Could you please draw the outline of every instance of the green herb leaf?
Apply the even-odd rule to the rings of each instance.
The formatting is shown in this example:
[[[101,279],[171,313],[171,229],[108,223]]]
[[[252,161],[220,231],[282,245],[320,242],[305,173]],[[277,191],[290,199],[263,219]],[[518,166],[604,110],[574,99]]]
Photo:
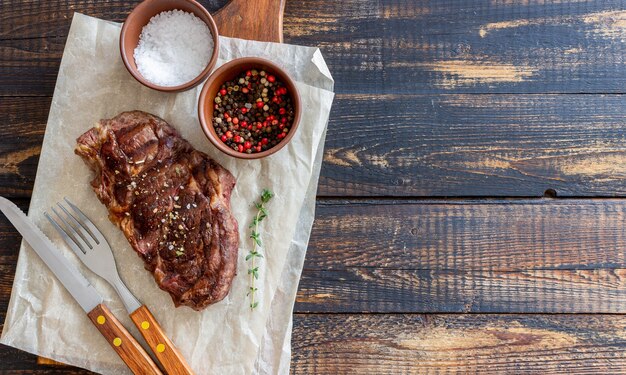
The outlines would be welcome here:
[[[250,286],[247,295],[251,298],[250,307],[253,309],[258,306],[258,301],[255,301],[255,293],[257,289],[255,286],[255,280],[258,280],[259,276],[259,268],[255,262],[255,258],[263,258],[262,254],[258,252],[257,248],[262,246],[260,231],[258,231],[259,223],[268,217],[268,211],[264,205],[275,195],[270,190],[264,189],[261,194],[261,201],[253,203],[257,210],[257,212],[249,226],[251,232],[248,238],[252,239],[253,247],[251,251],[246,256],[245,260],[251,262],[247,273],[250,275]]]
[[[262,202],[266,203],[274,196],[273,193],[269,190],[268,189],[264,189],[262,192],[261,196]]]

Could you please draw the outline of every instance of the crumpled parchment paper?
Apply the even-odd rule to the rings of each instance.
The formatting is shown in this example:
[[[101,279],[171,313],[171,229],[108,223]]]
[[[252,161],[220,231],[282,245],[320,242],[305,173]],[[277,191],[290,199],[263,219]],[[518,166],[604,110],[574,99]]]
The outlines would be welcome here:
[[[202,86],[180,94],[159,93],[137,83],[125,69],[118,52],[118,40],[121,25],[75,13],[62,60],[52,102],[29,212],[31,218],[92,283],[103,296],[107,305],[135,337],[140,337],[113,289],[104,281],[88,270],[63,243],[43,216],[43,212],[66,195],[97,224],[112,246],[121,276],[137,298],[149,307],[166,332],[198,374],[288,374],[290,356],[291,314],[314,214],[315,196],[327,122],[333,98],[333,80],[318,49],[291,45],[248,41],[222,37],[218,66],[231,59],[246,56],[257,56],[270,59],[287,70],[295,80],[302,98],[303,112],[301,123],[290,144],[275,154],[262,160],[245,161],[228,157],[214,148],[201,131],[197,117],[197,99]],[[140,109],[160,116],[178,129],[196,148],[208,154],[237,176],[237,184],[232,195],[232,210],[240,225],[240,253],[237,273],[229,296],[199,313],[185,307],[175,308],[168,294],[160,290],[122,234],[108,219],[105,207],[99,203],[89,184],[94,175],[73,152],[76,138],[102,118],[110,118],[123,111]],[[27,244],[22,243],[11,298],[0,342],[41,356],[106,374],[130,373],[127,368],[92,324],[79,306]],[[257,282],[259,306],[251,312],[246,294],[249,286],[245,257],[250,245],[248,225],[254,214],[253,202],[257,200],[263,187],[276,193],[268,207],[269,217],[262,223],[263,253],[260,276]]]

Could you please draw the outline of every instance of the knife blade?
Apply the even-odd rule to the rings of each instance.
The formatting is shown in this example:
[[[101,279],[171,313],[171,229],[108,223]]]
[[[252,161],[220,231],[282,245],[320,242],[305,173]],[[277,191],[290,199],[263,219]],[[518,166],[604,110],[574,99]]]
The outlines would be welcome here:
[[[103,299],[84,276],[78,272],[60,252],[56,250],[55,246],[48,238],[15,204],[3,197],[0,197],[0,209],[23,237],[63,285],[70,293],[83,309],[86,312],[93,310],[96,306],[102,303]]]
[[[110,311],[104,303],[102,297],[89,282],[60,252],[43,232],[13,203],[4,197],[0,197],[0,209],[23,237],[83,309],[93,323],[107,340],[111,346],[128,366],[134,374],[149,374],[162,375],[161,371],[151,358],[134,338],[121,324]]]

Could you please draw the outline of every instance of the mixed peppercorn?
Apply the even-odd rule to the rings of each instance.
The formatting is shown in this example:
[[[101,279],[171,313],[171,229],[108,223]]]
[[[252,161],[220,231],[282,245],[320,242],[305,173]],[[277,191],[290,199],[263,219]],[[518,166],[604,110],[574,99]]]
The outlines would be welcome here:
[[[287,135],[291,128],[294,118],[293,104],[288,90],[277,77],[262,70],[247,70],[234,79],[226,82],[221,86],[214,100],[213,126],[218,137],[229,147],[238,152],[251,154],[261,152],[270,149],[282,141]]]

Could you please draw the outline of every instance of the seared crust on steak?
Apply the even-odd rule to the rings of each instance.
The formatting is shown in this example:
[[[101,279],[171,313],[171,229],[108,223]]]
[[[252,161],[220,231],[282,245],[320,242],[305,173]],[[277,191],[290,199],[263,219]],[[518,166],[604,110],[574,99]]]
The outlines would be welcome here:
[[[159,117],[141,111],[123,112],[112,119],[104,120],[78,138],[76,151],[96,174],[91,184],[100,201],[109,209],[109,219],[121,229],[133,248],[144,261],[146,269],[152,272],[159,287],[170,294],[176,306],[183,305],[199,310],[224,298],[229,292],[236,270],[239,239],[237,222],[230,211],[230,196],[236,180],[231,173],[205,154],[196,150],[172,127]]]

